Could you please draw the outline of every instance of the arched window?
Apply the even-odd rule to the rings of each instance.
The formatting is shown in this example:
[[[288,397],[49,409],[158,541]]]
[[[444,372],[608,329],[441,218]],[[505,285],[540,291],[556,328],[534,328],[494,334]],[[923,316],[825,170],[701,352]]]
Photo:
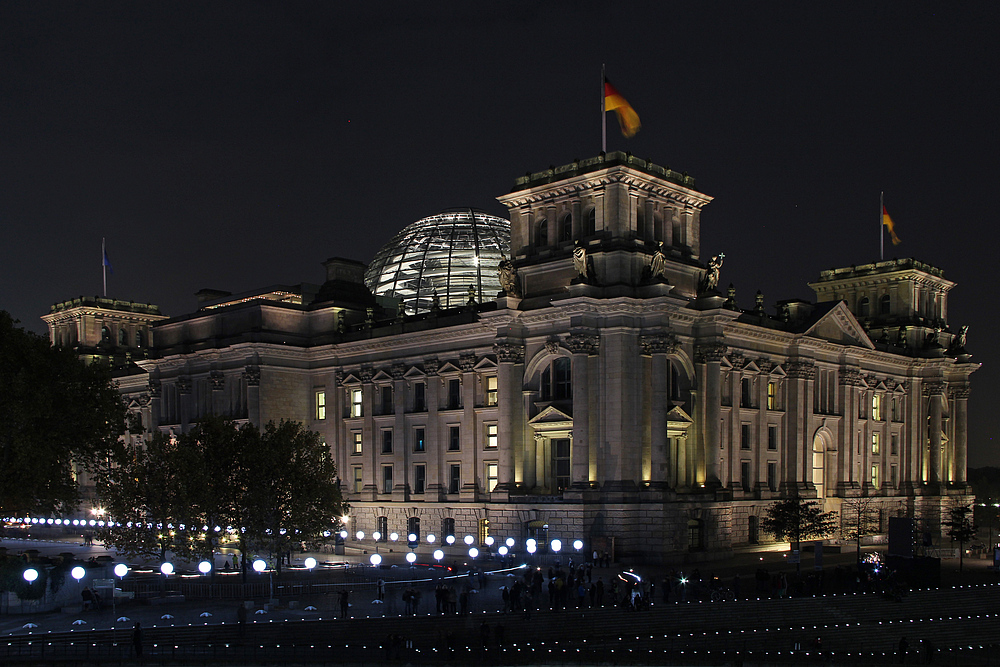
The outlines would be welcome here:
[[[587,220],[583,235],[585,237],[596,235],[596,208],[592,208],[587,215]]]
[[[759,518],[752,515],[748,517],[748,542],[751,544],[757,544],[759,541]]]
[[[572,241],[572,215],[568,213],[560,220],[559,233],[558,241],[563,242]]]
[[[442,538],[446,538],[449,536],[454,536],[455,532],[455,522],[454,518],[448,517],[443,519],[442,524]]]
[[[128,339],[127,332],[123,327],[119,331],[118,342],[120,346],[127,346],[127,341]]]
[[[110,344],[112,340],[111,330],[106,326],[102,326],[101,333],[101,342],[104,343]]]
[[[547,220],[543,217],[538,223],[536,228],[535,243],[536,247],[543,247],[548,245],[548,237]]]
[[[420,539],[420,521],[419,517],[409,517],[407,520],[407,539],[409,543],[417,543]]]
[[[572,398],[571,361],[568,357],[557,357],[542,371],[540,383],[541,400],[567,400]]]
[[[870,300],[868,297],[864,297],[859,301],[858,310],[858,316],[862,318],[870,317]]]
[[[478,544],[485,544],[486,539],[489,535],[489,527],[490,523],[488,518],[484,518],[479,520],[478,525]]]
[[[638,238],[643,239],[647,238],[646,219],[644,210],[640,207],[637,212],[636,223],[636,234]]]
[[[388,529],[387,526],[388,524],[387,517],[383,516],[379,516],[376,520],[376,532],[380,533],[379,540],[381,543],[387,540]]]
[[[879,314],[884,316],[890,314],[890,297],[887,293],[887,295],[883,295],[880,299]]]

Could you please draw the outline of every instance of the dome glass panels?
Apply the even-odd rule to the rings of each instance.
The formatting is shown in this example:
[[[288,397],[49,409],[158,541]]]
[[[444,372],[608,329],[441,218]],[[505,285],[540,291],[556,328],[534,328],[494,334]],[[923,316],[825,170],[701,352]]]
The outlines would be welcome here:
[[[468,302],[470,285],[478,303],[495,299],[501,289],[497,269],[502,257],[509,255],[510,239],[510,224],[508,220],[490,215],[474,209],[455,209],[422,219],[407,226],[376,253],[365,274],[365,283],[375,295],[401,298],[406,315],[431,311],[435,294],[442,309],[464,306]]]

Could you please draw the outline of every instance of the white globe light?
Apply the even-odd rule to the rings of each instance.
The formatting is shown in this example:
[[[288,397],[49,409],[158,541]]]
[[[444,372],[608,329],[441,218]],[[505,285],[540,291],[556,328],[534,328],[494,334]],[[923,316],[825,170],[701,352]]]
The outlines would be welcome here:
[[[203,560],[198,565],[198,570],[203,574],[208,574],[212,569],[212,563],[206,560]]]
[[[446,538],[446,542],[450,545],[454,544],[455,540],[455,539],[454,535],[448,535]]]
[[[115,566],[114,571],[115,575],[119,577],[119,578],[123,578],[128,573],[129,569],[128,564],[120,563]]]
[[[550,544],[552,551],[557,553],[561,550],[562,546],[561,541],[557,539],[553,539]]]
[[[508,548],[505,546],[500,546],[498,549],[498,553],[502,556],[506,556],[508,552]]]
[[[261,573],[267,568],[266,562],[262,559],[257,559],[253,562],[252,567],[255,572]]]
[[[34,582],[38,577],[38,571],[32,568],[29,568],[23,572],[23,577],[29,584]]]
[[[174,567],[170,562],[165,562],[160,566],[160,570],[162,574],[167,576],[171,575],[174,571]]]
[[[372,535],[373,540],[377,541],[381,540],[382,536],[382,535],[379,531],[375,531]]]
[[[442,550],[438,549],[433,552],[433,557],[438,561],[439,561],[444,558],[444,553]],[[37,577],[37,572],[36,575]]]
[[[365,536],[365,535],[364,531],[363,531],[358,530],[356,534],[356,538],[359,540],[363,540]]]
[[[380,554],[376,553],[370,556],[370,563],[374,566],[378,566],[382,562],[382,558]]]
[[[398,533],[394,532],[390,533],[389,538],[392,541],[397,541],[399,537]]]
[[[532,551],[537,547],[537,543],[535,539],[531,538],[529,538],[526,542],[526,546]]]
[[[478,549],[474,547],[473,547],[469,549],[469,556],[474,559],[478,557],[479,553]]]
[[[514,538],[507,538],[505,542],[505,543],[508,548],[513,548],[516,542]]]
[[[583,544],[582,540],[576,539],[578,540],[574,540],[573,545],[574,549],[578,551],[582,550],[583,546]]]
[[[435,542],[436,538],[434,534],[427,534],[426,539],[429,544],[433,544]]]
[[[417,542],[419,538],[418,537],[415,533],[409,533],[407,537],[408,541],[411,542]]]
[[[532,554],[536,552],[536,548],[535,544],[528,544],[527,549],[528,553]]]
[[[466,535],[464,539],[465,544],[468,545],[472,545],[474,541],[474,537],[470,535]]]
[[[339,534],[341,538],[346,540],[348,537],[348,531],[344,530],[341,530]]]
[[[80,566],[76,566],[71,569],[71,574],[73,578],[79,581],[85,576],[86,570]]]
[[[411,552],[408,552],[405,557],[408,563],[412,564],[416,561],[417,557],[415,553]]]
[[[317,566],[317,562],[315,558],[309,557],[304,560],[304,565],[307,569],[311,570]]]
[[[487,536],[484,541],[484,542],[487,546],[491,546],[493,545],[495,541],[493,537],[491,536]]]

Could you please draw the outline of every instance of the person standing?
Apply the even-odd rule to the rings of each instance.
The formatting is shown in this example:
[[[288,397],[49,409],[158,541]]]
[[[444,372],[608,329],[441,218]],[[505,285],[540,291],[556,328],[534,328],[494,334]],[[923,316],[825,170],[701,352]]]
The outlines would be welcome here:
[[[133,646],[136,658],[141,661],[143,657],[143,636],[141,624],[136,621],[132,635]]]
[[[341,618],[347,618],[348,610],[350,605],[349,602],[349,591],[345,589],[340,592],[340,598]]]

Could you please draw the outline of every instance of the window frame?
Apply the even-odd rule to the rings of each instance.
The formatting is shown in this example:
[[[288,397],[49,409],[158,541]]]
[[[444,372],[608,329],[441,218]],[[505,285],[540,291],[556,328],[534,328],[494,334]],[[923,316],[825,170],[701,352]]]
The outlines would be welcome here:
[[[499,425],[495,422],[485,423],[484,448],[493,450],[498,448],[498,441]]]
[[[318,389],[314,391],[315,399],[314,403],[315,407],[315,419],[318,421],[322,421],[326,419],[326,413],[327,409],[326,400],[326,393],[325,389]]]
[[[363,454],[363,432],[360,430],[351,430],[352,442],[352,450],[351,455],[354,456]]]
[[[359,387],[353,387],[348,389],[349,412],[350,418],[359,418],[364,416],[363,411],[363,390]]]

